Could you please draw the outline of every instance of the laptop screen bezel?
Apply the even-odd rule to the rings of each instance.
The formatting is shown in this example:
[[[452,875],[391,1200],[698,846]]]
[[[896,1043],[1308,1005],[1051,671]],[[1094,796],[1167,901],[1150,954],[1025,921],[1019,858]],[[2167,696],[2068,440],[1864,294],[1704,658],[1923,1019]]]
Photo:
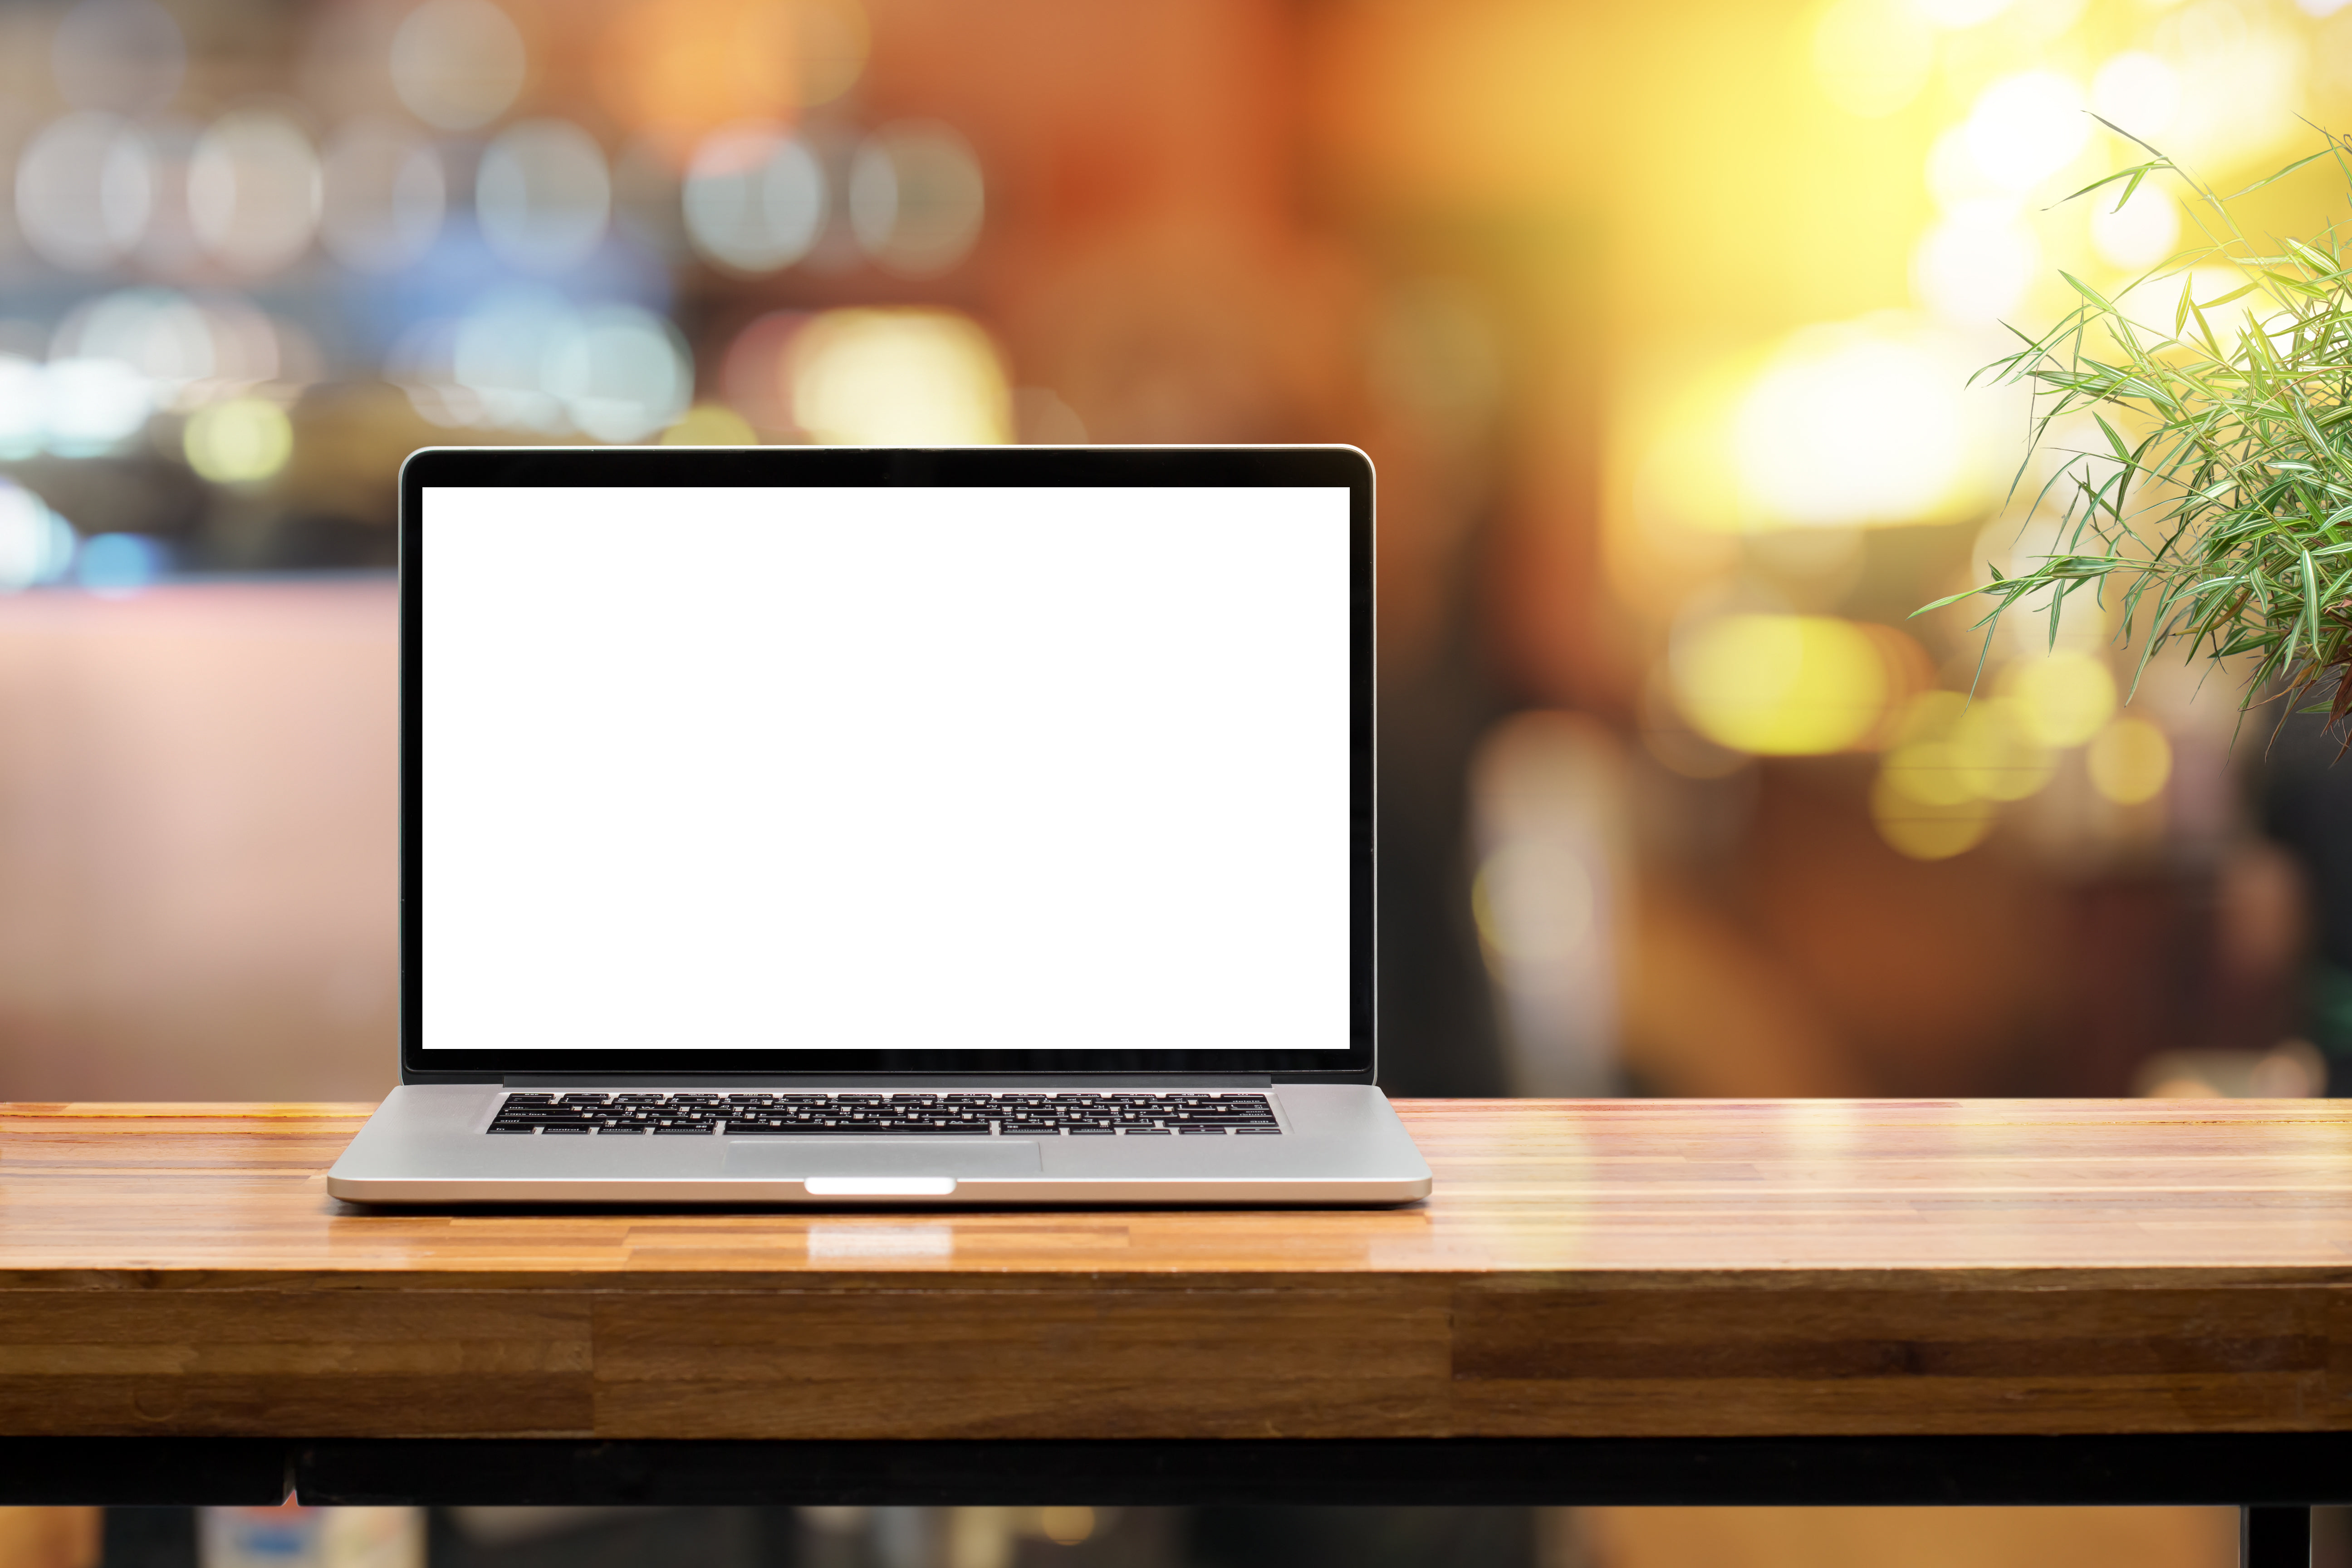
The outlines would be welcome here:
[[[415,453],[402,468],[399,520],[401,895],[400,1041],[403,1082],[480,1082],[509,1078],[750,1079],[826,1078],[1248,1075],[1289,1081],[1371,1081],[1375,1061],[1374,731],[1373,476],[1370,460],[1355,447],[1332,446],[1222,447],[718,448],[432,448]],[[421,712],[424,493],[428,487],[582,487],[682,488],[796,486],[1345,488],[1349,493],[1349,1046],[1343,1050],[958,1050],[857,1051],[659,1048],[642,1051],[428,1050],[424,1047],[422,952],[423,886]]]

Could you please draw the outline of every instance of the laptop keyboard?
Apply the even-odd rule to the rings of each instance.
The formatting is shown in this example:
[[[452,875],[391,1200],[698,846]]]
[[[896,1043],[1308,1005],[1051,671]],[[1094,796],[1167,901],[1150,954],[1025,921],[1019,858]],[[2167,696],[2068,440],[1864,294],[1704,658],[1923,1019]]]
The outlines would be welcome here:
[[[1282,1131],[1265,1095],[1259,1093],[509,1093],[487,1131],[495,1135],[651,1135],[807,1136],[815,1135],[1108,1136],[1134,1137],[1272,1135]]]

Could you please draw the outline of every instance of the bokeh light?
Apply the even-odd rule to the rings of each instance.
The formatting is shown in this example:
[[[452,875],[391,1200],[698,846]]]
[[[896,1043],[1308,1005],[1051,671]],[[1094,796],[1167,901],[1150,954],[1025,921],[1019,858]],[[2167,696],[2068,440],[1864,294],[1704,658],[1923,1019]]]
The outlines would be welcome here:
[[[402,102],[421,120],[436,128],[456,131],[479,127],[497,118],[515,100],[524,83],[528,65],[523,38],[511,19],[489,0],[425,0],[404,18],[393,38],[389,64],[393,82]]]
[[[126,121],[110,113],[92,110],[66,115],[44,127],[25,147],[16,171],[15,201],[19,227],[33,249],[54,265],[72,270],[98,270],[114,263],[137,245],[146,227],[153,198],[149,156],[142,140]]]
[[[2172,126],[2181,105],[2181,86],[2178,72],[2160,57],[2140,49],[2121,53],[2102,65],[2092,79],[2091,104],[2097,114],[2128,134],[2147,142],[2163,136]]]
[[[60,580],[71,569],[77,543],[75,531],[37,496],[10,479],[0,478],[0,590],[16,591]]]
[[[320,216],[320,238],[326,249],[346,267],[370,273],[395,273],[422,258],[439,232],[445,214],[447,188],[440,161],[428,143],[394,124],[364,117],[343,125],[329,142],[323,161],[323,205]]]
[[[827,203],[824,175],[816,157],[782,125],[755,123],[726,127],[705,139],[696,150],[681,191],[686,230],[696,248],[710,260],[735,271],[754,275],[771,272],[801,259],[815,241],[825,220]]]
[[[742,446],[757,444],[757,433],[743,416],[722,404],[703,404],[693,406],[660,435],[661,444],[674,446]]]
[[[1884,118],[1910,105],[1927,83],[1935,59],[1935,35],[1916,10],[1901,0],[1835,0],[1814,25],[1812,59],[1817,78],[1829,99],[1846,111],[1866,119]]]
[[[2028,731],[2041,745],[2060,748],[2081,745],[2097,733],[2116,710],[2116,691],[2114,678],[2104,661],[2082,650],[2060,648],[2045,657],[2018,660],[2002,672],[2001,689],[2016,700]]]
[[[1740,613],[1707,618],[1678,633],[1670,657],[1676,703],[1701,735],[1739,752],[1769,755],[1819,754],[1846,750],[1863,741],[1879,722],[1890,694],[1885,661],[1871,636],[1852,622],[1832,617]]]
[[[852,163],[848,186],[848,206],[854,230],[866,251],[886,270],[909,278],[936,276],[962,262],[980,235],[984,215],[984,184],[978,160],[963,139],[947,126],[930,122],[905,122],[883,128],[861,144]]]
[[[863,71],[869,40],[866,17],[854,0],[668,0],[618,10],[601,47],[601,75],[604,99],[622,121],[682,154],[698,138],[732,121],[789,121],[799,109],[833,100],[846,91]]]
[[[2038,739],[2021,704],[2010,698],[1980,696],[1969,703],[1952,725],[1946,742],[1953,765],[1958,770],[1970,795],[2001,804],[2025,799],[2047,785],[2054,771],[2053,759]]]
[[[1590,871],[1570,845],[1535,838],[1509,844],[1486,858],[1473,880],[1471,908],[1483,942],[1500,956],[1520,959],[1544,959],[1576,944],[1587,936],[1594,922],[1595,896]]]
[[[2088,224],[2094,247],[2101,258],[2116,267],[2135,269],[2151,267],[2174,254],[2181,234],[2178,205],[2168,191],[2148,181],[2119,206],[2113,199],[2103,200],[2092,212]]]
[[[2119,805],[2138,805],[2158,796],[2169,780],[2173,765],[2172,746],[2162,728],[2144,719],[2126,715],[2116,719],[2102,730],[2088,747],[2085,756],[2090,779],[2100,795]]]
[[[286,413],[272,401],[247,395],[207,405],[192,416],[184,430],[183,446],[188,463],[202,478],[221,484],[254,484],[274,478],[284,467],[293,449],[293,428]]]
[[[79,0],[61,16],[51,41],[51,70],[61,97],[78,108],[135,114],[157,110],[173,100],[187,65],[185,39],[176,21],[156,0]]]
[[[2014,214],[1996,203],[1981,203],[1956,209],[1924,236],[1913,258],[1912,282],[1919,300],[1939,319],[1962,326],[1979,326],[2012,319],[2042,270],[2042,252],[2033,234]]]
[[[800,431],[794,416],[791,346],[793,339],[813,318],[807,311],[771,311],[753,320],[736,334],[720,362],[719,383],[724,401],[756,430],[784,437]]]
[[[1939,27],[1957,30],[1977,26],[1994,18],[2009,9],[2013,0],[1909,0],[1918,12]]]
[[[115,290],[86,300],[65,316],[49,345],[53,364],[82,362],[116,363],[133,374],[144,388],[148,401],[159,407],[191,407],[268,381],[298,380],[311,355],[298,341],[300,335],[236,296],[211,295],[201,303],[173,289],[146,287]]]
[[[2179,109],[2161,144],[2168,153],[2198,167],[2211,167],[2274,155],[2305,129],[2297,113],[2305,103],[2309,51],[2301,38],[2280,26],[2276,18],[2253,8],[2209,2],[2183,6],[2158,29],[2159,50],[2180,76]]]
[[[253,275],[275,271],[292,262],[308,247],[317,226],[321,203],[320,167],[305,133],[285,116],[262,110],[227,114],[207,128],[196,144],[188,173],[188,212],[196,237],[211,254],[232,268]]]
[[[1947,801],[1927,801],[1901,788],[1889,774],[1882,773],[1874,784],[1869,803],[1873,822],[1885,842],[1909,858],[1929,861],[1949,858],[1973,848],[1989,836],[1995,819],[1991,803],[1970,795]]]
[[[595,439],[611,442],[635,442],[672,424],[686,410],[694,386],[691,363],[684,340],[665,319],[632,305],[609,305],[588,310],[549,347],[543,368],[543,384],[574,427]]]
[[[576,268],[594,251],[604,235],[611,213],[612,185],[604,154],[593,138],[578,126],[559,119],[520,122],[501,133],[484,153],[476,178],[477,212],[483,237],[496,255],[519,270],[552,276]]]
[[[1087,1541],[1094,1533],[1097,1522],[1096,1512],[1092,1508],[1082,1506],[1045,1507],[1038,1510],[1038,1529],[1045,1538],[1060,1545],[1074,1546]]]
[[[1793,337],[1758,376],[1735,416],[1732,438],[1738,475],[1743,489],[1768,517],[1790,525],[1870,525],[1927,521],[1949,502],[1965,472],[1965,416],[1958,400],[1964,374],[1924,341],[1874,321],[1810,328]]]
[[[76,358],[52,361],[43,373],[44,447],[54,455],[69,458],[99,456],[117,449],[143,428],[154,407],[152,384],[131,365],[112,358]]]
[[[184,294],[155,287],[116,290],[88,300],[68,314],[52,339],[51,356],[58,362],[83,360],[116,362],[132,370],[152,388],[156,402],[167,403],[184,386],[214,376],[217,366],[212,331],[204,311]]]
[[[100,597],[126,597],[142,591],[166,574],[171,565],[170,551],[161,541],[133,533],[110,531],[94,535],[82,542],[74,558],[73,579],[86,590]]]
[[[2071,163],[2087,144],[2095,124],[2082,111],[2087,107],[2081,87],[2070,78],[2054,70],[2038,69],[2009,75],[1990,83],[1976,100],[1963,129],[1967,149],[1979,171],[1995,184],[2018,193],[2030,190]]]
[[[1009,392],[993,343],[976,323],[955,312],[929,310],[845,310],[817,316],[791,338],[787,367],[794,423],[814,439],[825,444],[933,446],[1003,443],[1011,439]]]
[[[1909,700],[1894,721],[1871,795],[1871,816],[1882,837],[1900,853],[1925,861],[1962,854],[1984,839],[1993,826],[1996,801],[2022,798],[2045,784],[2051,772],[2048,757],[2022,735],[2019,715],[1953,691],[1933,689]]]
[[[450,342],[449,380],[472,395],[475,421],[489,426],[557,433],[567,427],[561,403],[546,385],[546,367],[557,351],[571,341],[580,329],[575,310],[559,295],[544,288],[514,288],[493,292],[458,322]]]
[[[45,427],[44,368],[37,363],[19,354],[0,353],[0,461],[22,460],[39,452]]]

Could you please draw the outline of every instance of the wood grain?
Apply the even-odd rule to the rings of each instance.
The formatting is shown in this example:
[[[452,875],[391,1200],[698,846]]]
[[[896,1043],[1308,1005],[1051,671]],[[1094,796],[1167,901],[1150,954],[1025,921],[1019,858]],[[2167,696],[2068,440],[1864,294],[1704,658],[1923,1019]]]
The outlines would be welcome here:
[[[58,1105],[0,1107],[0,1434],[688,1437],[1609,1436],[2315,1430],[2352,1428],[2352,1106],[2328,1102],[1454,1102],[1400,1106],[1438,1176],[1428,1204],[1392,1211],[380,1215],[329,1199],[322,1176],[366,1107]]]

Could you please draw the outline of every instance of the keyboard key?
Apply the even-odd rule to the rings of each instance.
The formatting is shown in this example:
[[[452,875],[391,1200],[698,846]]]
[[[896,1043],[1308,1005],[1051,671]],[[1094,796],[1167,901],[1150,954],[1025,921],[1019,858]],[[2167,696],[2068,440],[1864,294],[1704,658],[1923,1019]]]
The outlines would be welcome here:
[[[843,1094],[741,1092],[732,1094],[581,1091],[562,1094],[530,1092],[508,1094],[488,1131],[513,1137],[537,1134],[678,1135],[956,1136],[1042,1138],[1066,1135],[1277,1135],[1282,1131],[1266,1095],[1247,1093],[1223,1095],[1065,1092]]]

